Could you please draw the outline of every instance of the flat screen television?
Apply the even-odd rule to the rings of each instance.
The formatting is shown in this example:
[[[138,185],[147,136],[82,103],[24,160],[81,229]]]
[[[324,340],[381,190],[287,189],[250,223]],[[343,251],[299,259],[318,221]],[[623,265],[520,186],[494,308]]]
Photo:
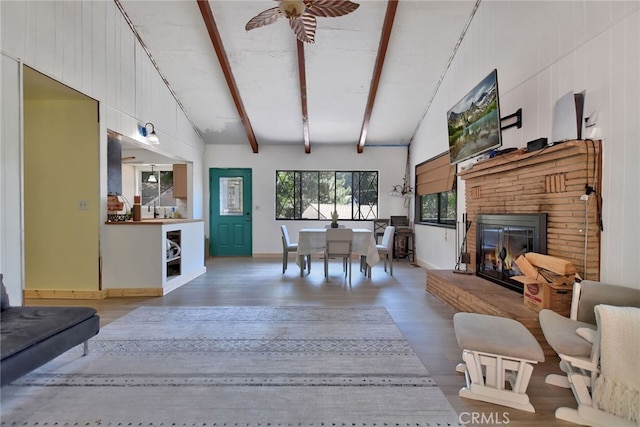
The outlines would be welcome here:
[[[499,100],[497,76],[497,71],[495,69],[479,83],[461,100],[447,112],[450,164],[458,163],[502,146]]]

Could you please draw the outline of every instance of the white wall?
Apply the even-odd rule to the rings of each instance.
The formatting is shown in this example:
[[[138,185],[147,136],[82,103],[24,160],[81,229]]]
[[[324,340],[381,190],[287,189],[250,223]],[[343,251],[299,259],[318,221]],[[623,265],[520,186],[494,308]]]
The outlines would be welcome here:
[[[297,241],[297,235],[300,228],[323,227],[326,223],[315,221],[275,221],[275,192],[276,170],[371,170],[379,172],[380,218],[387,218],[392,215],[407,215],[407,209],[403,207],[403,199],[387,195],[395,184],[401,184],[404,176],[407,152],[407,147],[385,147],[365,146],[364,154],[357,154],[355,142],[348,146],[326,147],[313,146],[310,154],[304,154],[304,147],[301,141],[300,146],[276,146],[260,145],[258,154],[252,154],[248,142],[241,145],[209,145],[206,150],[205,163],[208,177],[208,168],[252,168],[253,204],[253,255],[282,253],[280,224],[286,224],[293,241]],[[361,222],[344,222],[351,227],[372,228],[372,221]],[[207,221],[205,234],[209,235],[209,225]],[[207,207],[209,202],[207,183],[206,198]]]
[[[0,85],[0,222],[0,272],[4,275],[3,282],[7,288],[11,305],[22,305],[22,287],[24,274],[23,249],[23,228],[19,220],[22,216],[21,189],[21,179],[22,169],[20,160],[22,155],[20,143],[22,135],[21,117],[22,99],[20,89],[21,67],[19,61],[1,54],[0,74],[1,78]]]
[[[73,1],[1,1],[0,6],[1,52],[99,101],[100,105],[100,146],[101,168],[100,187],[102,220],[106,220],[106,177],[107,128],[134,139],[139,139],[137,128],[139,123],[153,122],[161,144],[151,149],[163,155],[193,163],[193,197],[191,209],[194,218],[203,218],[203,142],[174,99],[114,3],[110,1],[77,2]],[[3,133],[3,152],[11,155],[2,159],[3,176],[7,167],[14,168],[22,163],[19,154],[22,141],[19,133],[6,139]],[[5,193],[2,198],[2,211],[21,206],[21,194]],[[2,72],[2,90],[16,90],[20,83],[13,74]],[[5,229],[22,230],[22,220],[20,215],[5,218]],[[9,262],[9,254],[2,253],[1,269],[19,269],[19,263]],[[8,283],[12,294],[19,294],[23,278],[20,272],[20,281]],[[20,123],[20,116],[3,112],[3,128],[6,120],[11,119],[11,123]],[[14,185],[20,186],[23,178],[10,170]]]
[[[625,2],[591,1],[551,2],[510,2],[489,1],[482,2],[432,104],[427,112],[412,145],[412,161],[414,165],[447,150],[446,111],[493,69],[497,67],[502,117],[523,108],[523,129],[511,128],[503,132],[504,147],[524,147],[527,141],[542,137],[551,138],[554,105],[557,99],[569,91],[586,91],[585,115],[598,112],[596,131],[583,136],[603,139],[603,211],[604,229],[601,247],[601,280],[631,287],[640,287],[637,274],[632,267],[640,262],[640,175],[637,163],[640,159],[640,3],[636,1]],[[457,251],[452,239],[447,239],[445,230],[426,226],[417,226],[417,256],[420,263],[433,268],[451,269],[455,264]],[[465,210],[464,181],[458,180],[458,220]]]

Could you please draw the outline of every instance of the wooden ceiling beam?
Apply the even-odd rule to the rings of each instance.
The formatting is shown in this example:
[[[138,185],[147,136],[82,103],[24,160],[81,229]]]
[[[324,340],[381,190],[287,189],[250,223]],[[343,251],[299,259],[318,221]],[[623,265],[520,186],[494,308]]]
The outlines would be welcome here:
[[[208,0],[197,0],[198,5],[212,43],[235,105],[244,127],[250,145],[254,153],[258,153],[258,144],[248,116],[244,107],[238,88],[231,70],[231,67],[222,42],[213,13]]]
[[[398,0],[389,0],[388,2],[379,45],[377,58],[375,63],[373,75],[370,88],[370,91],[366,106],[359,141],[357,147],[358,153],[362,153],[364,149],[371,116],[376,96],[387,50],[392,29],[398,4]]]
[[[303,136],[305,151],[308,155],[311,151],[310,143],[309,124],[307,101],[306,69],[305,60],[304,43],[297,39],[297,45],[298,67],[300,91],[302,115],[303,132]]]

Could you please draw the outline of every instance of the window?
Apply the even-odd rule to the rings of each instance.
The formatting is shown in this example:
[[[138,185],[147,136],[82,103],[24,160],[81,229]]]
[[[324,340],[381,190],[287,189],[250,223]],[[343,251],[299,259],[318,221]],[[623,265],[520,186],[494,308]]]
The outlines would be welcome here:
[[[438,225],[450,227],[455,227],[456,221],[456,214],[457,196],[455,174],[455,165],[449,164],[449,157],[447,152],[444,153],[416,166],[416,182],[417,180],[416,192],[418,199],[416,205],[416,216],[419,223],[424,224]]]
[[[339,219],[346,220],[371,220],[377,218],[378,208],[378,172],[370,171],[276,171],[276,219],[330,220],[332,211],[338,211]]]
[[[176,201],[173,195],[173,171],[168,171],[157,170],[153,171],[140,171],[140,183],[141,205],[151,208],[158,207],[176,207]],[[156,182],[148,181],[152,174],[156,177]]]
[[[446,192],[438,193],[420,196],[420,221],[422,223],[455,225],[456,213],[456,201],[457,195],[456,191],[450,191]]]

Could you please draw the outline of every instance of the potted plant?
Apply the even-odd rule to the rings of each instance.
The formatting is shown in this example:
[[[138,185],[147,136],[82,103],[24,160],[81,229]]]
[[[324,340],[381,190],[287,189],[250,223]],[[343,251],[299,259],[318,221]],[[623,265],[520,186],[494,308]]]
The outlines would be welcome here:
[[[338,228],[338,215],[337,211],[334,211],[331,215],[332,219],[331,226],[331,228]]]

